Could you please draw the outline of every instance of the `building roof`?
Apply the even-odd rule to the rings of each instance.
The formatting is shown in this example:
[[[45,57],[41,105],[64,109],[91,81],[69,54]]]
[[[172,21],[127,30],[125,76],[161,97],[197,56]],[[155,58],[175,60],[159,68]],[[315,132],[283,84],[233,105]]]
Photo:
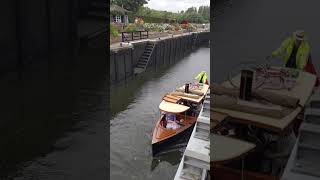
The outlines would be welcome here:
[[[117,5],[114,4],[110,6],[110,12],[113,13],[119,13],[124,15],[125,14],[129,12],[131,12],[127,10],[122,7],[121,7]]]

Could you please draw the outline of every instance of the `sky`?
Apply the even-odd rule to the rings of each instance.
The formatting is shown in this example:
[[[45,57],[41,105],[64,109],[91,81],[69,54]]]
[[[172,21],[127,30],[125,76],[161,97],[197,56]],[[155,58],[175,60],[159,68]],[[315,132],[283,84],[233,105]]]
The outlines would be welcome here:
[[[210,0],[149,0],[148,3],[149,4],[143,5],[150,8],[151,9],[167,11],[172,12],[177,12],[183,10],[185,10],[184,11],[190,7],[197,7],[205,5],[209,6],[210,4]]]

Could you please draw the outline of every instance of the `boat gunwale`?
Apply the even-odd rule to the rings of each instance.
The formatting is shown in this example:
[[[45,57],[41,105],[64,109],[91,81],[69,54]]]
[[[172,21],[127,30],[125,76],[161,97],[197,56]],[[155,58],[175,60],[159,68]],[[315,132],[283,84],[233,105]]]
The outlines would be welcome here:
[[[155,144],[159,143],[173,137],[174,136],[179,134],[182,133],[195,124],[198,117],[199,116],[193,117],[195,116],[191,116],[185,115],[185,117],[187,117],[193,121],[194,121],[193,123],[183,124],[183,126],[178,129],[180,130],[175,130],[164,128],[160,123],[163,118],[163,114],[157,121],[156,126],[153,132],[152,137],[152,145]],[[161,128],[163,131],[174,132],[174,133],[168,136],[164,139],[162,138],[159,140],[158,139],[160,138],[154,138],[155,135],[154,132],[155,134],[155,129],[158,129],[156,128]],[[156,142],[154,142],[154,139],[156,139],[159,141]],[[187,126],[184,128],[182,127]]]

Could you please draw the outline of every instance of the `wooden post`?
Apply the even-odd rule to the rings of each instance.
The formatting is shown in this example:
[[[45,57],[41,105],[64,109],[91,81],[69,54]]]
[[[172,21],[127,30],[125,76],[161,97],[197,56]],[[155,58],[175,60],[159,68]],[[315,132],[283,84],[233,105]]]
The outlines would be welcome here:
[[[176,62],[178,60],[179,56],[179,50],[178,52],[179,48],[178,50],[179,44],[179,37],[176,41]]]
[[[179,60],[178,59],[178,46],[179,36],[176,40],[175,45],[175,61]]]
[[[182,53],[181,48],[182,42],[181,44],[182,38],[180,38],[179,43],[179,59],[181,59],[182,55],[181,56]]]
[[[183,45],[183,49],[185,49],[186,42],[185,44],[186,37],[185,39],[184,37],[184,39],[183,42],[184,40]],[[185,51],[183,51],[183,58],[185,55]]]
[[[161,63],[162,63],[162,42],[160,42],[159,46],[160,46],[160,53],[159,54],[160,54],[160,60],[161,60]],[[162,64],[161,65],[162,65]]]
[[[181,59],[180,58],[180,41],[181,37],[180,36],[177,40],[177,60]]]
[[[170,44],[169,53],[170,51],[169,55],[169,59],[168,57],[169,61],[169,64],[171,64],[172,48],[172,40],[173,39],[169,40]]]
[[[173,59],[169,59],[171,60],[170,64],[175,61],[171,61],[174,60],[174,41],[173,38],[171,41],[172,45],[171,43],[172,48],[171,46],[171,52],[172,50],[171,56]]]
[[[180,59],[180,55],[181,49],[180,48],[181,42],[181,38],[182,37],[178,38],[178,46],[177,51],[178,49],[177,58],[179,61]]]
[[[161,67],[162,63],[162,45],[159,41],[159,64]]]
[[[175,43],[174,48],[174,52],[175,50],[174,55],[174,62],[175,62],[177,58],[176,59],[177,53],[177,40],[174,40]]]
[[[155,67],[155,71],[157,71],[157,44],[155,44],[154,47],[155,52],[154,61]]]
[[[114,59],[115,73],[115,80],[117,83],[118,79],[117,68],[116,53],[115,52],[114,55]]]
[[[192,34],[189,39],[189,48],[191,51],[192,47],[192,36],[193,38]]]
[[[134,36],[132,31],[131,33],[132,37],[131,35],[132,42],[134,40]]]
[[[131,75],[135,74],[134,73],[134,69],[133,60],[133,49],[132,48],[130,49],[131,53]]]
[[[181,40],[181,36],[178,40],[178,46],[177,50],[178,48],[178,53],[177,57],[179,57],[176,59],[180,60],[180,56],[181,48],[180,50]]]
[[[164,48],[166,48],[165,43],[165,41],[161,42],[163,43],[162,58],[162,64],[164,65],[166,63],[164,62],[166,49]]]
[[[127,76],[126,69],[126,57],[125,59],[126,53],[123,54],[124,65],[124,69],[125,81],[127,79],[126,76]]]

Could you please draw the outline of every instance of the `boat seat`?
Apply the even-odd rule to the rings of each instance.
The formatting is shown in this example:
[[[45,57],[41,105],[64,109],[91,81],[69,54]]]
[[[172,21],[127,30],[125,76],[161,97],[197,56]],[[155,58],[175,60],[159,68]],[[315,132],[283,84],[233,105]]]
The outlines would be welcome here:
[[[173,96],[169,94],[168,94],[165,96],[172,99],[181,100],[181,98],[174,96]]]
[[[174,103],[178,103],[181,99],[182,98],[176,97],[168,94],[164,96],[163,99],[164,100],[168,102]]]

